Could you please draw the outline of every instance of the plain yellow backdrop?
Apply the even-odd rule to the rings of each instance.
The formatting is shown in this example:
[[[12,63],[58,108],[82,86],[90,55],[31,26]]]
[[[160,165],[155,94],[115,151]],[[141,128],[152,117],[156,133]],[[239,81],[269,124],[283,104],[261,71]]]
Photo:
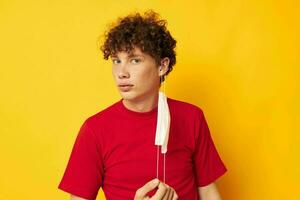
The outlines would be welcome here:
[[[69,195],[57,189],[60,180],[64,171],[76,136],[81,125],[86,118],[112,104],[120,98],[111,76],[111,62],[103,60],[97,45],[97,39],[105,30],[107,24],[112,22],[118,17],[134,11],[156,10],[168,23],[168,28],[177,41],[177,63],[167,79],[166,92],[169,97],[189,102],[199,106],[204,110],[215,144],[229,171],[216,182],[224,200],[260,200],[299,199],[300,157],[299,117],[300,109],[299,58],[300,52],[299,1],[239,0],[224,1],[216,0],[190,1],[150,1],[134,0],[130,1],[62,0],[43,1],[35,0],[0,0],[0,85],[1,89],[0,108],[1,132],[0,147],[0,199],[69,199]],[[98,199],[104,199],[103,192],[99,191]]]

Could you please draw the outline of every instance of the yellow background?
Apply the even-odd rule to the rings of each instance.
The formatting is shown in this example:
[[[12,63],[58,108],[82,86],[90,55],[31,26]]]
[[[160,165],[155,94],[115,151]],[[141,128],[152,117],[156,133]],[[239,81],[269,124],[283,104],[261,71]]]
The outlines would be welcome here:
[[[190,102],[199,106],[204,110],[212,134],[218,150],[229,171],[217,183],[224,200],[260,200],[299,199],[300,164],[299,135],[300,131],[299,58],[300,48],[299,1],[238,0],[226,1],[211,0],[195,1],[98,1],[54,0],[50,1],[28,0],[0,0],[0,57],[0,85],[1,89],[0,108],[1,132],[0,147],[1,170],[0,181],[0,199],[68,199],[69,195],[57,189],[58,184],[65,169],[71,149],[80,126],[86,118],[117,101],[120,97],[112,79],[110,63],[103,60],[97,45],[97,39],[104,31],[107,24],[132,11],[142,11],[151,8],[160,13],[163,19],[167,19],[169,29],[177,41],[177,63],[168,77],[166,88],[169,97]],[[97,199],[104,199],[102,191]]]

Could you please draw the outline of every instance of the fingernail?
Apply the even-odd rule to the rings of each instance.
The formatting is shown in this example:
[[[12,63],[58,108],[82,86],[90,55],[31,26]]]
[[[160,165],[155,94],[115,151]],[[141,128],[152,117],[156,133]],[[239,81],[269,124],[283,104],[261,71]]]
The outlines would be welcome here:
[[[159,183],[159,180],[157,178],[153,180],[153,184],[155,185]]]

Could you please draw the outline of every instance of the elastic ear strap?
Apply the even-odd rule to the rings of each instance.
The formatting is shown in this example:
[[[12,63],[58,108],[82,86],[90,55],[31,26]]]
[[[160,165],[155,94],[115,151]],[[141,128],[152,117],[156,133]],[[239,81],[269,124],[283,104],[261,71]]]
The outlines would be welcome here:
[[[163,75],[164,78],[163,89],[164,94],[166,94],[166,88],[165,90],[166,81],[166,77],[167,76]]]
[[[166,183],[166,153],[164,153],[163,156],[164,156],[163,169],[163,182]],[[157,144],[157,163],[156,174],[156,178],[159,179],[159,147]]]
[[[157,180],[159,177],[159,173],[158,175],[159,171],[159,145],[157,145],[157,162],[156,175]]]
[[[165,184],[166,179],[165,181],[166,177],[166,169],[165,171],[166,165],[166,153],[164,153],[164,161],[163,165],[164,163],[163,168],[163,180]],[[164,82],[163,86],[164,94],[166,94],[166,77],[164,74]]]
[[[165,184],[166,180],[166,153],[163,153],[164,158],[163,167],[163,181]],[[159,178],[159,151],[160,153],[159,149],[159,145],[157,145],[157,165],[156,174],[156,178]],[[163,91],[165,94],[165,83],[162,83],[163,85]],[[166,77],[165,79],[164,82],[166,82]],[[160,77],[161,79],[163,76]],[[167,76],[164,75],[164,76],[165,77]]]
[[[163,171],[164,169],[163,174],[163,180],[165,184],[166,182],[166,169],[165,171],[166,167],[166,153],[164,153],[164,166]]]

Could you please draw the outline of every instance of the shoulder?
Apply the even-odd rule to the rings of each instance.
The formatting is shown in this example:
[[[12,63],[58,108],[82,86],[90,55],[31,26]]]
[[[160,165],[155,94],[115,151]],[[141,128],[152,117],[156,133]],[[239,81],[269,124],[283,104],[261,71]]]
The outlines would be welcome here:
[[[89,126],[98,126],[104,123],[107,123],[112,120],[112,119],[118,111],[120,102],[120,100],[118,101],[91,115],[85,119],[84,123],[88,125]]]
[[[201,107],[195,104],[190,103],[185,101],[171,98],[168,97],[168,104],[170,108],[170,112],[172,112],[186,115],[191,116],[201,116],[203,115],[203,111]]]

